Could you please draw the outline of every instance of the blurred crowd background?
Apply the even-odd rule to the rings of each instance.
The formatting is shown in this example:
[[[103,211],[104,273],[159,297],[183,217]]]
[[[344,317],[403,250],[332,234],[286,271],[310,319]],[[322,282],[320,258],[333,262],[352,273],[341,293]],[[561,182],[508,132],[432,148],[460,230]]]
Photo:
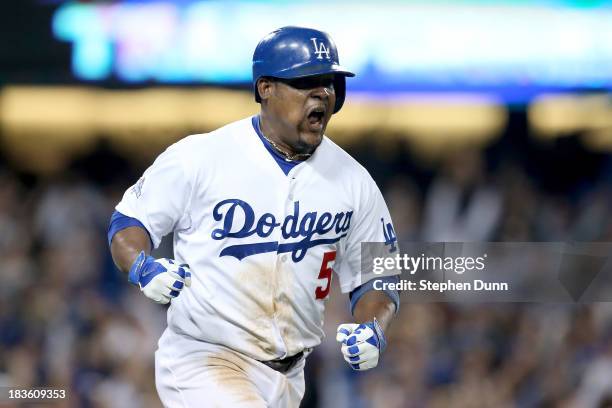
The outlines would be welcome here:
[[[154,354],[157,339],[165,327],[165,308],[149,301],[114,268],[106,240],[109,217],[122,194],[165,147],[188,134],[204,132],[257,111],[246,84],[233,83],[213,88],[188,81],[178,91],[151,78],[137,84],[121,82],[139,71],[127,63],[124,76],[95,81],[101,71],[84,60],[77,64],[70,45],[52,37],[67,39],[53,16],[61,3],[98,4],[94,2],[10,2],[2,16],[6,42],[0,52],[0,386],[66,388],[69,398],[50,407],[160,407],[154,384]],[[449,92],[425,97],[423,87],[404,83],[400,97],[377,94],[364,83],[349,91],[345,107],[332,121],[328,134],[369,170],[386,197],[399,241],[612,241],[612,98],[608,92],[612,79],[601,75],[590,86],[570,86],[539,100],[537,89],[519,97],[523,83],[513,84],[511,93],[475,98]],[[422,303],[405,302],[388,334],[389,346],[378,369],[356,374],[344,363],[335,340],[336,325],[350,320],[347,295],[340,293],[334,280],[325,319],[326,339],[307,360],[307,389],[302,407],[366,408],[371,407],[498,407],[612,407],[612,304]],[[599,19],[609,14],[608,2],[548,2],[571,10],[592,7]],[[598,48],[599,74],[612,65],[603,46]],[[166,239],[153,255],[172,256],[171,240]],[[490,84],[492,77],[470,67],[469,76]],[[572,36],[559,40],[575,51],[581,43]],[[104,49],[82,47],[83,55],[106,55]],[[443,4],[439,10],[415,10],[431,17],[445,13]],[[364,63],[365,78],[376,73],[375,67]],[[432,75],[443,82],[453,75],[438,72]],[[403,98],[415,86],[419,93]]]

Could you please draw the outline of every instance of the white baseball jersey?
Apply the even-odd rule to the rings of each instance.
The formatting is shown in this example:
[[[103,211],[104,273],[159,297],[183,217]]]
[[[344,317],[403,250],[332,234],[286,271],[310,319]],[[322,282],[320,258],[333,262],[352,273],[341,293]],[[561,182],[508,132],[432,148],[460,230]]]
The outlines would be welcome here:
[[[175,260],[191,265],[192,285],[171,302],[168,312],[168,325],[173,331],[205,342],[222,345],[258,360],[270,360],[290,356],[319,344],[322,338],[323,314],[333,272],[338,276],[342,292],[349,292],[361,284],[360,266],[360,242],[385,242],[385,228],[390,228],[390,216],[380,191],[366,170],[326,136],[310,158],[296,166],[286,175],[267,149],[253,127],[251,117],[228,125],[210,133],[190,136],[174,144],[161,154],[133,187],[127,190],[116,209],[123,214],[138,219],[147,229],[156,248],[164,235],[174,232]]]

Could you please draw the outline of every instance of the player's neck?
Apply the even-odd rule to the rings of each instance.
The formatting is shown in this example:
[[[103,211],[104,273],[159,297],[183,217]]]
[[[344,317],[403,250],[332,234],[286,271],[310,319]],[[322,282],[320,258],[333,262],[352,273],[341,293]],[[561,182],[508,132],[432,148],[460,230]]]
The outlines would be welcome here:
[[[290,161],[299,160],[299,161],[308,159],[313,153],[307,153],[297,152],[279,136],[284,133],[283,131],[274,127],[274,121],[270,120],[262,111],[259,118],[259,127],[262,135],[276,151]]]

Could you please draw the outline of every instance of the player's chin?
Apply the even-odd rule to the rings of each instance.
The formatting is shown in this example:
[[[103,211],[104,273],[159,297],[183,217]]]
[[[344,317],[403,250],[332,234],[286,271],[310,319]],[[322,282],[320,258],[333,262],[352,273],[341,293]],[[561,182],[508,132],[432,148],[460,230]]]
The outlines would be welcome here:
[[[320,144],[322,140],[323,136],[323,132],[306,130],[301,132],[300,137],[300,150],[303,150],[304,153],[312,153]]]

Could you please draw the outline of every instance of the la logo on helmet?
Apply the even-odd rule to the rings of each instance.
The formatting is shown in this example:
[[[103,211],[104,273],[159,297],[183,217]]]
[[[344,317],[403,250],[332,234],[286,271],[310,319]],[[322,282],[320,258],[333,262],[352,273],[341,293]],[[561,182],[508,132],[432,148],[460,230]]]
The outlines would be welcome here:
[[[315,51],[315,54],[317,54],[317,59],[321,60],[322,58],[323,60],[322,54],[325,54],[326,58],[330,60],[329,50],[322,41],[317,44],[317,39],[315,38],[310,38],[313,43]]]

